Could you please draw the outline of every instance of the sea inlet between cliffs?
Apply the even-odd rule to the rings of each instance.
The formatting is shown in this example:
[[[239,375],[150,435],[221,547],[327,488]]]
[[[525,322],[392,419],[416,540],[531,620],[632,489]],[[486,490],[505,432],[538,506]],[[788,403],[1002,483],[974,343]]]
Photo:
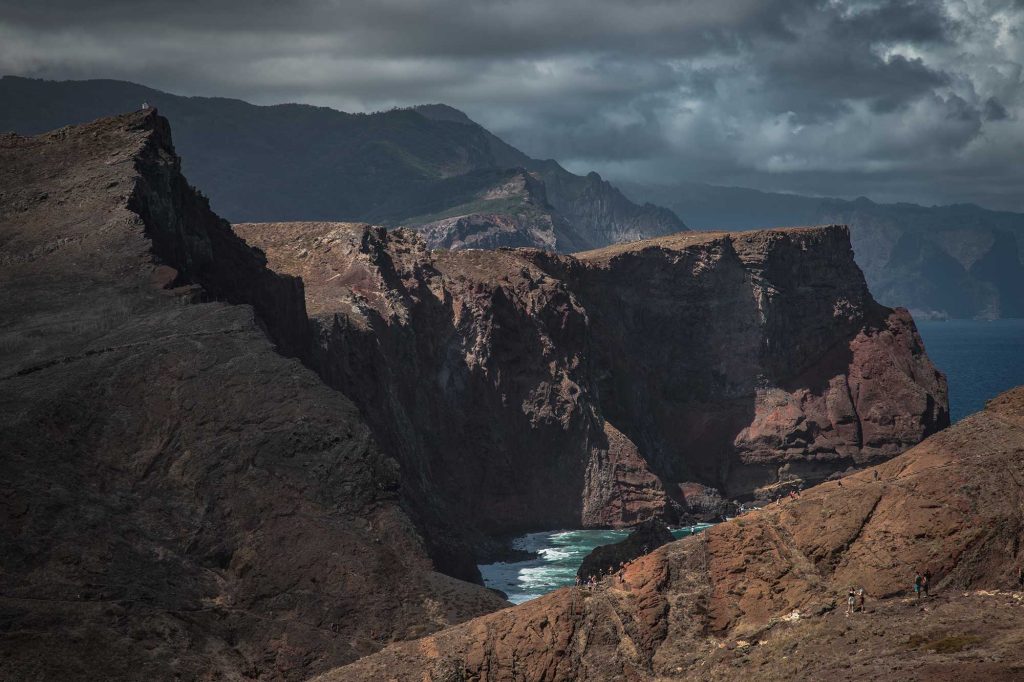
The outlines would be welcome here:
[[[512,603],[518,604],[543,595],[556,589],[574,584],[576,573],[583,560],[595,547],[618,542],[630,534],[630,529],[616,530],[568,530],[537,532],[518,537],[512,543],[513,548],[535,553],[537,558],[516,562],[501,562],[479,566],[485,585],[503,591]],[[711,524],[697,524],[671,529],[677,539],[702,531]]]

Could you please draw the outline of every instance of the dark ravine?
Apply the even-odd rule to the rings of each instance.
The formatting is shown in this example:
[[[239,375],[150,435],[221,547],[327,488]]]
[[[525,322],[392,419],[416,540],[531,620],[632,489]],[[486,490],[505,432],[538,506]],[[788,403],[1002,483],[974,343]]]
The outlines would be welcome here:
[[[847,230],[836,226],[744,233],[687,233],[565,257],[540,250],[430,251],[413,232],[342,223],[236,224],[238,234],[267,253],[272,269],[303,278],[314,330],[316,363],[327,382],[355,398],[382,441],[401,460],[409,498],[489,534],[558,527],[621,527],[654,517],[704,519],[717,502],[699,484],[714,486],[732,497],[756,497],[785,486],[818,482],[839,471],[888,459],[949,424],[945,380],[929,362],[908,313],[875,304],[852,257]]]
[[[240,240],[180,175],[166,121],[151,111],[121,116],[32,138],[0,136],[0,452],[0,678],[7,680],[251,679],[298,680],[377,650],[390,640],[412,637],[506,605],[496,594],[436,572],[416,527],[402,506],[398,466],[378,446],[354,405],[290,356],[308,351],[309,334],[301,281],[266,269],[263,257]]]

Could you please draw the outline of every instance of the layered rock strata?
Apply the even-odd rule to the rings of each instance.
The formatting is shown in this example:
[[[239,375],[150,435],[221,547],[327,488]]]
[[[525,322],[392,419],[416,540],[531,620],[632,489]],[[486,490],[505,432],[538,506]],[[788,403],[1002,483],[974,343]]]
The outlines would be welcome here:
[[[29,138],[0,136],[0,498],[0,679],[241,679],[296,680],[372,652],[393,639],[416,636],[505,605],[493,593],[435,572],[419,534],[400,504],[399,471],[394,459],[382,454],[354,405],[291,356],[307,353],[310,341],[301,281],[266,269],[264,258],[234,235],[181,176],[166,121],[149,110]]]
[[[1021,625],[1018,571],[1023,559],[1019,539],[1024,529],[1019,507],[1024,497],[1024,387],[991,400],[988,407],[888,462],[806,491],[802,494],[665,546],[625,566],[624,583],[609,577],[594,590],[566,588],[514,608],[464,623],[417,642],[402,643],[323,676],[318,681],[370,679],[578,680],[733,679],[1019,679],[1024,666],[1019,646]],[[910,592],[914,571],[931,571],[933,601],[917,601]],[[851,586],[867,590],[866,611],[845,616],[845,595]]]

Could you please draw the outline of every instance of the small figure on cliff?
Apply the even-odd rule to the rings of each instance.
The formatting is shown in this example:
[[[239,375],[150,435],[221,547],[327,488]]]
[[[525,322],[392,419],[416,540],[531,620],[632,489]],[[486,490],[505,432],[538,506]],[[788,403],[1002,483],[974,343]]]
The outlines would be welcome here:
[[[856,594],[854,589],[851,585],[848,590],[847,599],[847,604],[846,614],[847,618],[853,610],[856,602]]]
[[[859,611],[863,611],[865,604],[865,591],[863,587],[860,587],[857,592],[858,608]]]
[[[148,102],[143,102],[141,106],[141,111],[145,111],[150,109],[150,106]]]
[[[922,585],[922,590],[925,597],[930,596],[929,591],[931,580],[932,575],[930,571],[926,569],[923,574]]]
[[[915,574],[914,584],[914,588],[915,596],[920,599],[923,581],[923,577],[919,571]]]

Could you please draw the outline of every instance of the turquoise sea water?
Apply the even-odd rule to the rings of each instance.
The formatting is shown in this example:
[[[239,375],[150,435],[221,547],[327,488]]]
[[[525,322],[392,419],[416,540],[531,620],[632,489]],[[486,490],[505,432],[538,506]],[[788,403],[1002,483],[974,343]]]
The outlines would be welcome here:
[[[949,386],[951,421],[955,422],[983,408],[986,401],[1010,388],[1024,384],[1024,318],[988,321],[966,320],[932,321],[918,321],[917,325],[929,356],[935,365],[946,374]]]
[[[498,589],[506,593],[510,601],[517,604],[535,598],[559,588],[574,584],[576,572],[585,556],[597,546],[618,542],[629,534],[630,530],[565,530],[559,531],[531,533],[518,538],[512,543],[515,548],[538,553],[538,557],[529,561],[487,564],[479,567],[486,586]],[[708,524],[697,525],[673,529],[673,534],[677,539],[708,528]]]

